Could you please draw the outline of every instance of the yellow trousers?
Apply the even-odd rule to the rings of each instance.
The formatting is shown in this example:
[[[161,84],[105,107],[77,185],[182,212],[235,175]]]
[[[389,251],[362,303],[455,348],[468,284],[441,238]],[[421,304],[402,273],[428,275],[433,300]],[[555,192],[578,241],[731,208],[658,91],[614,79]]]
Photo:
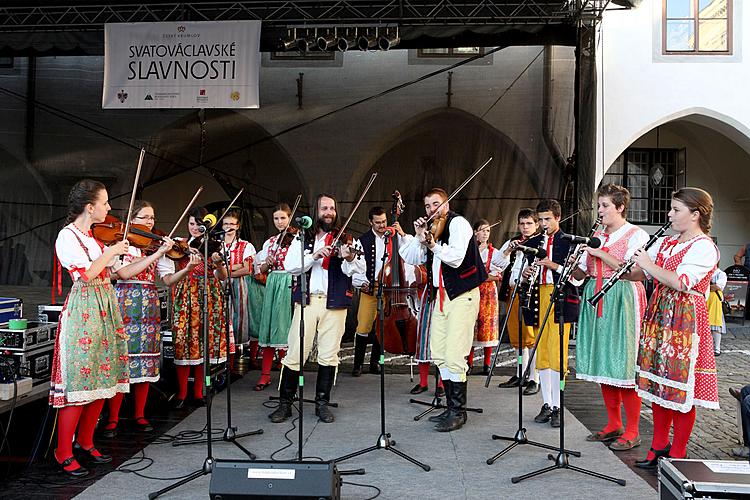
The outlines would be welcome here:
[[[560,337],[558,327],[554,317],[554,306],[551,311],[543,332],[540,333],[538,326],[534,328],[535,333],[542,336],[537,349],[537,362],[536,366],[537,370],[551,369],[555,371],[566,373],[568,365],[568,354],[570,327],[569,323],[564,324],[563,347],[563,370],[560,369],[559,357]],[[547,284],[545,285],[540,285],[539,316],[540,325],[544,315],[550,303],[550,298],[555,285]]]
[[[475,288],[450,301],[446,293],[441,312],[439,297],[435,297],[435,302],[431,318],[430,343],[431,358],[441,373],[442,378],[457,382],[465,382],[468,367],[466,359],[472,347],[475,324],[479,313],[480,301],[480,295],[479,288]]]
[[[512,304],[512,308],[508,312],[509,316],[508,318],[507,327],[510,343],[516,350],[519,346],[519,335],[518,322],[519,324],[518,311],[520,298],[518,295]],[[521,317],[521,334],[522,338],[520,343],[522,348],[528,348],[533,346],[535,342],[535,331],[533,327],[526,326]],[[512,296],[513,290],[512,285],[509,292]]]
[[[337,309],[331,310],[326,308],[326,297],[322,295],[311,295],[310,304],[304,308],[304,344],[303,359],[307,360],[312,348],[315,337],[317,333],[318,348],[317,361],[320,366],[338,366],[339,362],[338,355],[341,339],[344,335],[347,309]],[[288,338],[288,351],[281,364],[292,370],[299,371],[300,347],[300,304],[295,304],[293,316]]]
[[[360,293],[357,315],[357,327],[356,332],[357,334],[367,336],[372,329],[376,318],[377,310],[377,296],[363,293]]]

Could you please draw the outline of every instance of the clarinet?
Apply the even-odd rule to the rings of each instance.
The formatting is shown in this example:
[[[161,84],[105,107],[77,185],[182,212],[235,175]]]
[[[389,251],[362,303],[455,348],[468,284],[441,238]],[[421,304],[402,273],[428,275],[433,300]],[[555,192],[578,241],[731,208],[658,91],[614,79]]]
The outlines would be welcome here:
[[[623,275],[629,272],[635,264],[635,261],[631,258],[610,277],[602,286],[601,290],[586,301],[591,305],[595,307],[598,303]],[[668,221],[654,233],[643,247],[644,250],[648,250],[671,226],[671,221]]]
[[[536,263],[536,257],[534,257],[534,262],[531,266],[532,271],[530,276],[527,281],[522,283],[519,291],[520,295],[520,304],[522,308],[527,310],[531,308],[531,302],[533,294],[533,289],[538,279],[542,267]]]

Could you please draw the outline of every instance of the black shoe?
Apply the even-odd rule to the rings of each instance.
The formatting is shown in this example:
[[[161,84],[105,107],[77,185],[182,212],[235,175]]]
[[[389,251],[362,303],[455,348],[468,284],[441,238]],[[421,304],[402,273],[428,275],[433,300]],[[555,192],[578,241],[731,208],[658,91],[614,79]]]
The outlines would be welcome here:
[[[296,394],[297,390],[299,375],[299,371],[292,370],[284,366],[281,372],[280,378],[279,401],[279,405],[276,410],[269,415],[269,417],[273,423],[280,423],[286,421],[292,414],[291,406]]]
[[[362,373],[362,366],[360,365],[355,365],[353,368],[352,372],[352,376],[355,377],[360,377]]]
[[[316,400],[316,404],[315,415],[318,416],[320,421],[324,423],[331,423],[335,421],[335,417],[330,409],[327,401],[321,400]]]
[[[435,392],[436,397],[441,398],[439,397],[444,397],[446,396],[446,392],[444,388],[444,387],[437,386],[436,393]]]
[[[550,418],[551,427],[555,428],[559,428],[561,424],[560,421],[560,410],[558,407],[554,407],[552,410]]]
[[[57,462],[56,457],[55,460],[61,468],[62,472],[73,477],[83,477],[89,474],[89,471],[85,468],[79,465],[79,467],[75,469],[71,470],[66,470],[65,468],[72,464],[75,460],[75,456],[71,456],[62,462]]]
[[[447,396],[448,402],[448,413],[445,419],[436,424],[435,429],[439,432],[449,432],[460,429],[467,421],[466,405],[467,397],[467,382],[451,382],[449,387]]]
[[[104,438],[110,439],[116,437],[118,434],[118,426],[116,422],[108,422],[107,426],[103,429],[100,435]],[[112,424],[116,424],[112,428],[108,428],[106,427]]]
[[[489,375],[491,370],[489,365],[484,365],[482,370],[481,375],[486,376],[488,376]]]
[[[666,448],[661,450],[656,450],[652,448],[649,450],[654,453],[655,457],[649,461],[649,459],[637,460],[635,462],[635,466],[644,469],[649,469],[654,470],[657,468],[658,460],[662,457],[667,457],[671,448],[671,444],[668,444]]]
[[[182,409],[185,407],[185,400],[183,399],[175,399],[172,408],[177,410]]]
[[[291,402],[287,401],[283,401],[279,400],[279,405],[275,411],[268,415],[272,423],[282,423],[292,416]]]
[[[445,410],[438,415],[428,417],[428,421],[438,423],[444,421],[448,417],[449,413],[449,403],[447,400],[446,403]],[[436,394],[439,397],[445,396],[449,394],[451,390],[452,381],[446,379],[443,383],[444,387],[440,387],[438,386]]]
[[[438,423],[444,421],[447,417],[449,413],[449,409],[445,409],[443,412],[437,415],[432,416],[428,417],[428,421]]]
[[[429,387],[425,386],[421,386],[420,384],[416,384],[410,391],[410,394],[416,395],[427,391]]]
[[[510,379],[505,382],[499,384],[498,387],[501,388],[509,388],[518,387],[519,383],[519,378],[515,375],[513,375]]]
[[[204,398],[199,398],[197,399],[193,399],[191,402],[191,406],[195,407],[196,408],[205,407],[206,403]]]
[[[332,423],[335,419],[329,405],[330,397],[335,375],[336,366],[319,366],[317,374],[315,393],[315,400],[316,408],[315,413],[323,423]]]
[[[737,389],[733,387],[729,387],[729,392],[737,401],[741,401],[742,400],[741,391],[740,389]]]
[[[139,418],[135,420],[135,426],[138,431],[143,432],[149,432],[153,431],[153,428],[149,422],[144,418]]]
[[[378,375],[381,373],[381,369],[380,365],[376,363],[377,364],[370,364],[369,367],[369,373]]]
[[[526,387],[523,392],[523,395],[527,396],[536,394],[539,392],[540,388],[539,384],[532,380],[527,383]]]
[[[549,405],[545,403],[542,407],[540,413],[533,419],[537,423],[545,423],[550,421],[552,414],[552,410]]]
[[[112,462],[112,457],[108,455],[104,455],[93,447],[89,449],[83,449],[77,441],[74,445],[74,451],[77,451],[83,454],[83,455],[90,463],[95,464],[104,464]]]

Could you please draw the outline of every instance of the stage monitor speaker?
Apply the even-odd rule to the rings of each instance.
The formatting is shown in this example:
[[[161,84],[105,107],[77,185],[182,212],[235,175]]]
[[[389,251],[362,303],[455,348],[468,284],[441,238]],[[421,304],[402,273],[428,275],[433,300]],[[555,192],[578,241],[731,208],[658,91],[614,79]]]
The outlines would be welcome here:
[[[216,460],[211,475],[209,490],[210,498],[214,500],[267,499],[311,499],[316,500],[340,498],[340,477],[334,462],[307,461],[299,462],[222,460]]]

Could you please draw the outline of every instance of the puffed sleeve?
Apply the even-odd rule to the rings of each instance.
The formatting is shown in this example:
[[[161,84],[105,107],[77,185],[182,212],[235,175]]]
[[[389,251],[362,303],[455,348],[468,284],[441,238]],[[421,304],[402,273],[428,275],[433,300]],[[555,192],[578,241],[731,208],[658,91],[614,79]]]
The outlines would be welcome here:
[[[720,269],[716,269],[716,270],[712,279],[715,285],[719,287],[722,291],[725,289],[727,282],[728,277],[726,273]]]
[[[681,283],[689,291],[708,274],[713,270],[719,260],[719,252],[711,240],[707,239],[700,239],[691,245],[684,256],[681,262],[677,267],[676,272]]]
[[[630,259],[634,255],[635,251],[644,246],[648,242],[649,238],[648,233],[644,230],[639,228],[639,230],[629,239],[628,243],[628,247],[624,256],[624,258],[626,261]]]
[[[247,261],[253,258],[256,254],[256,250],[254,246],[250,243],[248,242],[243,252],[242,258],[243,262]]]
[[[55,245],[55,249],[57,257],[61,264],[70,274],[73,281],[80,279],[87,282],[89,278],[86,273],[92,263],[73,232],[68,229],[63,229],[58,234]]]
[[[419,265],[425,263],[427,257],[425,247],[421,245],[416,237],[412,235],[406,235],[399,247],[399,255],[408,263],[414,265]]]
[[[156,270],[160,278],[176,273],[175,265],[174,261],[163,255],[157,262]]]

